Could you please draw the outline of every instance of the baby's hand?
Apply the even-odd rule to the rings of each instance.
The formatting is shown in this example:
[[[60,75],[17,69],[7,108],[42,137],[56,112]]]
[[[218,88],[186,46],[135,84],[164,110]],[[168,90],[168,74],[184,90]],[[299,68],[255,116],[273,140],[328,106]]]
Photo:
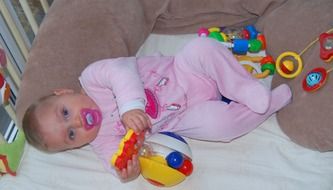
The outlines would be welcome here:
[[[127,168],[122,168],[124,169],[120,170],[117,168],[116,167],[116,171],[118,175],[122,182],[127,182],[131,181],[135,179],[139,176],[141,170],[138,157],[137,155],[133,155],[132,160],[129,160],[127,163]]]
[[[147,128],[151,128],[152,125],[150,120],[148,116],[143,110],[139,109],[134,109],[124,113],[122,116],[122,121],[124,125],[127,129],[133,129],[135,133],[139,134],[141,132],[147,129]]]

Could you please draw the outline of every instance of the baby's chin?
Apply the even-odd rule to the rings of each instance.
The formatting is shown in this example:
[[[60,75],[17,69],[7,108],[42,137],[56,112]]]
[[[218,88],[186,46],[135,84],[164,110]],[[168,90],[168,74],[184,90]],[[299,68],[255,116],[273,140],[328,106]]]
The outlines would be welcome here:
[[[85,142],[85,146],[86,144],[90,144],[91,142],[95,140],[98,135],[99,131],[101,127],[101,124],[97,125],[95,125],[94,128],[93,128],[89,131],[90,135],[89,133],[89,138],[86,139],[88,139],[86,143]]]

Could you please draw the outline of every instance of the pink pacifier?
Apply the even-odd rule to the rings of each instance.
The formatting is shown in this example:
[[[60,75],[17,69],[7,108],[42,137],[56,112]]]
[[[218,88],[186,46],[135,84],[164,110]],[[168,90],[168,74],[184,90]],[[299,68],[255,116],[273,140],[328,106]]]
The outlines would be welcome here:
[[[83,120],[83,124],[86,130],[89,130],[97,126],[100,126],[102,119],[102,115],[100,111],[100,110],[95,109],[83,108],[81,111],[81,116]]]

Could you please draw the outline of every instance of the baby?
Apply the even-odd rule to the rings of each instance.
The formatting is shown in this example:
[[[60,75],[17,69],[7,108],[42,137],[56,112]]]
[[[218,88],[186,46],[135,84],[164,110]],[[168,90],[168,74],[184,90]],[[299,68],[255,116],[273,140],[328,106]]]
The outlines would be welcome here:
[[[23,128],[28,142],[39,149],[50,152],[57,152],[81,147],[89,143],[103,162],[107,170],[117,175],[123,181],[129,181],[135,179],[140,173],[140,166],[137,155],[133,156],[132,160],[128,161],[128,167],[120,171],[111,166],[110,159],[117,149],[120,141],[128,129],[133,129],[137,134],[146,130],[148,135],[163,131],[173,132],[185,137],[201,140],[228,142],[253,130],[271,115],[289,103],[291,99],[291,92],[289,87],[284,84],[270,91],[257,80],[250,75],[236,60],[232,53],[217,41],[207,38],[197,38],[190,42],[179,52],[174,56],[127,57],[98,61],[88,66],[82,73],[79,79],[83,91],[75,93],[72,89],[58,89],[51,95],[42,98],[36,103],[29,107],[23,119]],[[220,100],[222,96],[232,100],[229,104]]]

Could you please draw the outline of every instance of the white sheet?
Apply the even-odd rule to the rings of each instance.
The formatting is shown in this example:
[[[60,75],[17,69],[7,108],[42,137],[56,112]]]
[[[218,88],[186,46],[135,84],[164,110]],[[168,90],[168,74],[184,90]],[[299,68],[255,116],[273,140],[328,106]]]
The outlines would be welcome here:
[[[298,190],[333,190],[333,152],[325,153],[320,153],[303,148],[291,142],[288,138],[279,128],[274,115],[252,132],[229,143],[216,143],[191,140],[187,139],[193,153],[194,172],[183,183],[167,189],[185,190],[218,189],[239,190],[252,189],[279,190],[283,189]],[[88,146],[83,149],[54,154],[48,154],[42,153],[27,145],[23,160],[17,178],[7,175],[0,178],[0,190],[49,190],[53,189],[90,190],[95,189],[102,190],[135,189],[142,190],[161,189],[150,184],[141,177],[133,182],[123,184],[117,179],[104,171],[101,164]],[[195,35],[167,36],[151,35],[140,50],[138,55],[152,55],[157,50],[166,55],[171,55],[184,45],[188,40],[195,37]],[[264,81],[269,85],[270,79]]]

